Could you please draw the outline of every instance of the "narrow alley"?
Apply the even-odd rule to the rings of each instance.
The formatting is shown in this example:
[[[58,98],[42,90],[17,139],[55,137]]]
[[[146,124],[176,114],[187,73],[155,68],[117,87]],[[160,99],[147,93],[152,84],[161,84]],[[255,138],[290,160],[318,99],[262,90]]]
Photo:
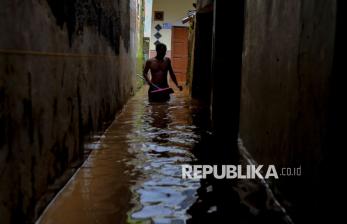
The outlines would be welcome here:
[[[187,94],[180,94],[169,102],[164,104],[158,103],[147,103],[145,87],[136,96],[129,101],[119,116],[106,131],[97,144],[96,148],[54,201],[50,205],[38,223],[121,223],[131,220],[152,219],[156,223],[168,223],[172,220],[183,221],[187,219],[186,211],[196,200],[195,192],[199,186],[199,180],[186,181],[181,179],[181,172],[179,164],[191,162],[195,159],[192,150],[193,146],[199,139],[198,128],[192,123],[192,109]]]
[[[344,29],[347,13],[347,0],[106,0],[1,0],[0,8],[0,224],[148,224],[209,224],[213,223],[270,224],[340,223],[345,213],[341,204],[345,187],[343,183],[345,136],[345,78],[346,71],[344,46],[347,38]]]
[[[187,164],[200,163],[204,156],[195,155],[195,151],[203,152],[201,144],[212,144],[211,139],[207,140],[206,135],[209,135],[208,124],[200,124],[205,109],[199,107],[198,103],[190,100],[187,91],[176,94],[169,103],[149,103],[147,99],[146,88],[142,88],[127,104],[124,109],[99,140],[89,144],[94,144],[93,150],[88,158],[71,179],[48,206],[36,224],[81,223],[201,223],[223,222],[229,215],[228,208],[242,215],[233,215],[234,220],[240,219],[249,223],[256,223],[260,220],[270,223],[291,223],[279,209],[274,207],[270,208],[254,207],[247,203],[247,199],[241,202],[237,192],[243,191],[243,199],[251,196],[257,204],[266,204],[268,199],[265,191],[254,183],[243,183],[225,182],[217,186],[212,179],[202,182],[197,179],[182,179],[180,164]],[[260,211],[267,214],[265,218],[258,214]],[[206,136],[202,143],[202,136]],[[218,188],[218,193],[213,189]],[[206,159],[211,162],[212,158]]]

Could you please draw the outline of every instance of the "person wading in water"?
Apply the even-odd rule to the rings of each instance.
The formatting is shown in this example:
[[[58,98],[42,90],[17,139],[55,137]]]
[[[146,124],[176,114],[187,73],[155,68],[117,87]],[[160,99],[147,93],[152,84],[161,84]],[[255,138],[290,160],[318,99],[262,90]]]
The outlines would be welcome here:
[[[178,85],[176,77],[172,68],[171,61],[168,57],[165,57],[167,49],[166,45],[162,43],[158,43],[156,46],[156,50],[157,54],[156,57],[150,59],[146,61],[144,70],[143,75],[146,81],[150,87],[148,93],[149,101],[162,102],[168,101],[170,98],[170,91],[164,91],[153,92],[151,91],[169,88],[167,77],[168,71],[171,78],[174,83],[179,90],[182,91],[182,86]],[[149,69],[151,73],[151,80],[149,80],[148,75]]]

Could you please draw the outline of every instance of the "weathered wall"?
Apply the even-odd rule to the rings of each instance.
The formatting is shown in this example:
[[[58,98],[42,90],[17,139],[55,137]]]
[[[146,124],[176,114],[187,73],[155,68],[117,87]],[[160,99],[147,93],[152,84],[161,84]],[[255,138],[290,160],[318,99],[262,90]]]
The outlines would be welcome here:
[[[93,131],[102,130],[105,122],[112,120],[117,112],[126,101],[131,92],[135,71],[136,52],[135,47],[135,8],[134,1],[119,1],[83,0],[64,1],[52,0],[43,1],[35,0],[26,1],[6,0],[0,2],[0,161],[0,223],[20,223],[31,222],[35,217],[35,205],[48,188],[70,165],[83,157],[83,136]]]
[[[317,166],[321,157],[321,147],[325,134],[327,105],[332,67],[334,49],[336,1],[312,0],[310,1],[267,1],[247,2],[245,39],[243,56],[242,93],[241,122],[241,135],[248,149],[254,153],[259,161],[283,165],[308,163],[313,168]]]
[[[302,166],[303,178],[293,177],[287,183],[293,196],[295,193],[301,207],[301,212],[305,212],[306,208],[314,206],[319,200],[316,195],[311,198],[304,193],[319,192],[317,189],[319,178],[323,178],[321,173],[324,159],[323,147],[327,137],[328,110],[334,52],[336,1],[315,0],[301,1],[293,1],[289,0],[277,1],[247,0],[246,4],[245,19],[245,35],[244,40],[241,103],[240,136],[248,150],[260,164],[274,164],[280,167],[295,167]]]

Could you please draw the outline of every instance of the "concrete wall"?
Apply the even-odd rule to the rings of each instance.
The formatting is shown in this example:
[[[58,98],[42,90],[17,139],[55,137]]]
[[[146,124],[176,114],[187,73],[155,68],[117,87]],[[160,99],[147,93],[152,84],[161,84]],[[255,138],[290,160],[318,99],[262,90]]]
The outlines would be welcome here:
[[[327,105],[332,67],[334,49],[336,1],[312,0],[310,1],[261,1],[247,1],[245,35],[243,57],[242,90],[241,119],[241,129],[240,134],[249,150],[253,152],[258,160],[267,163],[274,163],[282,165],[306,164],[314,169],[318,164],[321,158],[322,141],[325,135]]]
[[[62,175],[69,166],[83,157],[83,139],[85,135],[104,128],[104,123],[112,120],[117,112],[126,101],[132,91],[132,85],[135,73],[136,43],[135,27],[136,11],[136,1],[84,1],[80,0],[68,1],[49,0],[45,1],[32,0],[28,1],[6,0],[0,2],[0,163],[0,223],[21,223],[32,222],[37,214],[35,210],[36,204],[55,180]]]
[[[327,155],[323,150],[327,136],[329,101],[334,53],[336,7],[336,1],[315,0],[301,1],[284,0],[280,1],[271,0],[267,1],[261,1],[247,0],[246,4],[241,97],[240,134],[245,146],[259,164],[274,164],[278,167],[302,167],[302,177],[281,178],[283,190],[287,189],[291,194],[289,198],[303,214],[319,219],[319,210],[312,209],[310,214],[308,210],[317,205],[325,206],[318,197],[322,192],[321,184],[323,176],[322,171]]]
[[[283,177],[268,182],[276,197],[296,223],[320,223],[324,220],[329,223],[343,213],[339,211],[336,201],[341,200],[339,196],[345,187],[336,181],[343,175],[344,154],[344,127],[345,112],[344,105],[346,92],[344,77],[346,73],[345,58],[345,37],[343,25],[346,20],[346,0],[300,0],[296,1],[286,0],[261,0],[213,1],[213,20],[211,60],[206,58],[202,64],[202,57],[196,55],[197,51],[206,51],[208,45],[200,43],[210,34],[201,35],[198,21],[199,14],[209,11],[212,7],[207,5],[205,0],[199,0],[197,20],[195,32],[195,58],[192,89],[196,92],[195,97],[211,94],[210,108],[213,133],[218,142],[214,145],[212,155],[219,155],[218,161],[226,164],[233,162],[238,158],[248,154],[236,147],[238,135],[253,159],[259,164],[274,164],[279,172],[282,167],[296,168],[301,167],[302,176]],[[208,86],[199,69],[207,65],[212,67],[211,90],[199,88],[201,84]]]

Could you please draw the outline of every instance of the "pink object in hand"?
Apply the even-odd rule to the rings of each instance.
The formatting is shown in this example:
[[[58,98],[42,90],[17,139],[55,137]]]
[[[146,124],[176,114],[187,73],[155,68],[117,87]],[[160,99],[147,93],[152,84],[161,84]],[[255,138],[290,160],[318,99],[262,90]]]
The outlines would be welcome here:
[[[171,88],[159,88],[161,89],[157,89],[150,92],[153,93],[164,93],[169,94],[174,93],[173,89]]]

